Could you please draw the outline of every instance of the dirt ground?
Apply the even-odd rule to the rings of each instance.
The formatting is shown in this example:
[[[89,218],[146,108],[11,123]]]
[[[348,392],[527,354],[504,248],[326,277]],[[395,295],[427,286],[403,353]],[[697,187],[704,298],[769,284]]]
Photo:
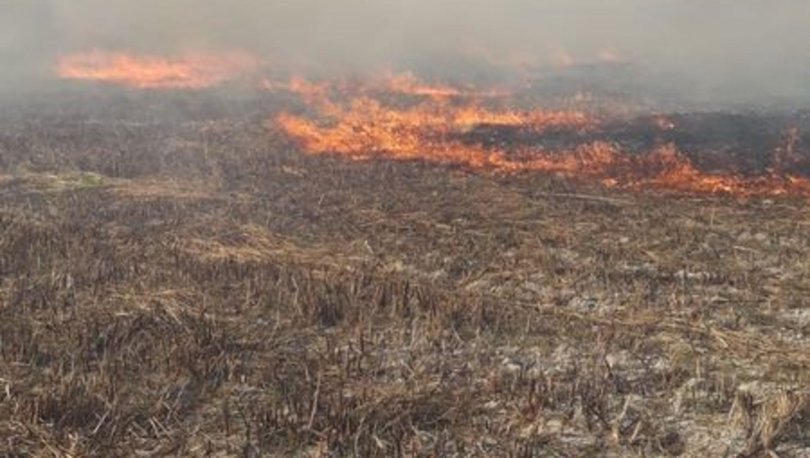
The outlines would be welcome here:
[[[73,108],[2,116],[0,130],[0,455],[22,456],[810,456],[810,216],[805,199],[753,199],[618,192],[543,174],[497,174],[415,162],[357,161],[302,154],[249,107],[206,105],[207,119],[195,104],[157,118],[148,102],[132,115],[132,101],[119,100],[117,108]]]

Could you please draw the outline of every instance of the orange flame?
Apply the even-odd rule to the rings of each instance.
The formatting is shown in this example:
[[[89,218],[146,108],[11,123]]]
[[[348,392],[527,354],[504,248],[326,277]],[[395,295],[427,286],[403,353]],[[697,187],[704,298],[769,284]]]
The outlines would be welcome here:
[[[392,108],[367,95],[350,96],[344,105],[328,99],[324,91],[314,95],[309,92],[308,102],[320,113],[317,118],[282,114],[276,118],[276,124],[311,154],[338,154],[354,159],[383,158],[401,160],[422,160],[435,163],[464,165],[471,168],[507,172],[533,171],[557,174],[577,179],[589,179],[610,187],[638,190],[650,188],[697,194],[726,194],[747,197],[798,195],[810,197],[810,179],[783,174],[781,166],[773,168],[763,175],[750,177],[702,172],[672,144],[663,145],[646,154],[638,155],[624,152],[606,142],[591,142],[563,151],[548,151],[538,147],[515,147],[510,150],[460,141],[461,134],[479,125],[513,126],[523,131],[542,132],[551,129],[582,131],[599,128],[598,121],[582,113],[563,111],[548,111],[492,110],[471,102],[460,104],[428,95],[427,100],[408,108]],[[794,130],[786,134],[786,146],[777,152],[776,160],[783,162],[793,154],[798,135]],[[659,116],[653,121],[663,132],[677,127],[670,120]]]
[[[444,85],[429,85],[423,83],[411,73],[397,74],[387,73],[383,79],[385,87],[392,92],[397,92],[406,94],[426,96],[437,99],[442,99],[461,95],[462,91],[452,87]]]
[[[249,54],[241,53],[232,53],[220,55],[202,54],[191,54],[175,59],[163,57],[92,51],[92,52],[68,55],[60,58],[57,65],[57,73],[61,78],[101,82],[143,89],[157,89],[176,88],[199,89],[215,86],[240,77],[258,68],[258,60]]]
[[[277,117],[276,124],[311,154],[332,153],[355,159],[383,158],[424,161],[504,172],[532,171],[558,174],[578,179],[589,179],[610,187],[634,190],[652,188],[688,193],[764,196],[802,195],[810,198],[810,179],[786,173],[801,161],[796,151],[801,135],[793,128],[784,135],[784,145],[773,152],[771,167],[757,177],[703,172],[672,144],[663,145],[643,155],[626,153],[611,143],[593,141],[553,152],[541,146],[489,146],[480,141],[472,141],[464,135],[482,126],[514,128],[518,131],[538,135],[550,130],[578,133],[599,129],[600,121],[581,112],[513,109],[508,91],[425,83],[410,73],[398,74],[389,73],[358,83],[326,81],[314,82],[295,76],[286,83],[263,81],[261,86],[268,90],[284,90],[297,94],[317,115],[312,117],[283,114]],[[137,88],[207,88],[237,79],[257,70],[260,64],[252,55],[237,53],[221,55],[191,54],[174,59],[96,51],[61,57],[56,70],[62,78],[103,82]],[[666,117],[656,116],[652,121],[662,133],[678,127]],[[557,57],[559,66],[568,66],[576,62],[562,50]],[[393,108],[382,101],[403,94],[415,97],[405,97]],[[606,51],[600,58],[610,61],[614,57]]]

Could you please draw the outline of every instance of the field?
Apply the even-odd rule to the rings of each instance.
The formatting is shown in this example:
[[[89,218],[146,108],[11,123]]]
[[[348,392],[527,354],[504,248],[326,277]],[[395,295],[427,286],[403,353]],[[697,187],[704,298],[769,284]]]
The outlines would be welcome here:
[[[810,218],[806,197],[739,198],[645,190],[614,190],[545,173],[489,171],[416,160],[359,160],[303,153],[293,140],[267,125],[269,98],[205,98],[112,92],[6,105],[0,127],[0,455],[27,456],[810,456]]]

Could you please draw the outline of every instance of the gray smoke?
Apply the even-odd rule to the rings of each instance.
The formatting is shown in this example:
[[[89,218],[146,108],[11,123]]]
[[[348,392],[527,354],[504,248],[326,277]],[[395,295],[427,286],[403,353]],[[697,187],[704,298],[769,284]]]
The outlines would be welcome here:
[[[0,53],[7,87],[35,77],[49,78],[54,60],[61,54],[92,49],[123,50],[167,54],[189,51],[248,50],[281,63],[295,62],[335,71],[393,65],[475,51],[493,57],[551,63],[565,54],[575,61],[595,61],[608,50],[624,61],[668,81],[680,81],[685,91],[725,94],[729,97],[807,98],[810,90],[810,6],[806,0],[313,0],[2,0],[0,7]]]

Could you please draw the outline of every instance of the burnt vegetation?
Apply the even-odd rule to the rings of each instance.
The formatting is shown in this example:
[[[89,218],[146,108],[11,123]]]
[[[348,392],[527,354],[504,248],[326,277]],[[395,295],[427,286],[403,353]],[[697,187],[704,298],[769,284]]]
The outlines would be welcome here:
[[[479,125],[470,131],[459,135],[459,139],[468,144],[509,149],[524,146],[528,146],[550,150],[569,150],[595,141],[610,143],[631,154],[641,157],[657,147],[672,144],[703,171],[739,174],[743,176],[754,176],[766,173],[774,166],[774,152],[785,146],[795,129],[794,145],[798,159],[784,165],[778,172],[810,177],[810,133],[810,121],[803,114],[779,115],[751,112],[736,113],[718,112],[700,113],[679,113],[665,116],[653,115],[634,116],[618,121],[607,121],[594,128],[577,131],[567,128],[551,129],[540,133],[519,126]]]
[[[0,453],[11,456],[596,456],[804,456],[810,449],[810,278],[810,219],[804,199],[741,199],[614,192],[545,175],[490,173],[415,161],[353,161],[298,153],[296,145],[264,122],[277,100],[268,95],[224,98],[211,94],[110,92],[25,105],[2,113],[0,135]],[[765,117],[711,114],[676,116],[672,141],[745,154],[754,169],[783,133],[781,121]],[[648,121],[638,120],[606,129],[610,137],[644,143]]]

